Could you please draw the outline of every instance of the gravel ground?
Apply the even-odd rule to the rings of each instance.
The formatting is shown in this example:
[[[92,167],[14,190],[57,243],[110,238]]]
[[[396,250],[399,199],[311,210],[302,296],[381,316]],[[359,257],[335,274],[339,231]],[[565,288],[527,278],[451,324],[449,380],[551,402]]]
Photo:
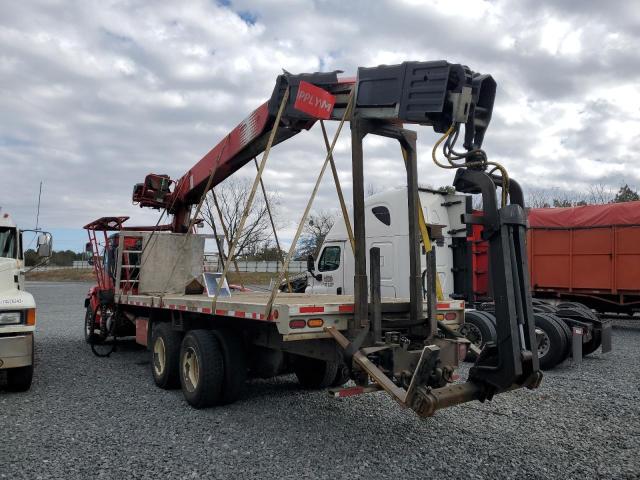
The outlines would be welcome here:
[[[36,373],[32,390],[18,395],[0,391],[0,478],[227,478],[326,478],[330,477],[411,478],[640,478],[640,328],[614,329],[614,353],[589,356],[580,368],[564,366],[546,374],[543,384],[537,391],[519,391],[501,395],[488,404],[472,403],[442,411],[423,421],[410,412],[402,410],[383,393],[338,400],[329,398],[324,392],[301,391],[291,376],[265,381],[250,381],[244,398],[231,406],[198,411],[186,405],[180,391],[162,391],[154,386],[149,369],[149,354],[130,344],[106,360],[94,357],[82,339],[83,299],[88,285],[76,284],[35,283],[30,285],[39,306]]]

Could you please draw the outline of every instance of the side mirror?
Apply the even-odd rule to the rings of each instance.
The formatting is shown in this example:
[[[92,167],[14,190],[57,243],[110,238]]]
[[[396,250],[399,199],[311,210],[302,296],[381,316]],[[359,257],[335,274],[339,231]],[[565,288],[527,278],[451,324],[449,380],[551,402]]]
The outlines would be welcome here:
[[[51,233],[45,232],[38,235],[37,242],[37,253],[39,257],[46,258],[50,257],[52,253],[52,238]]]
[[[88,253],[93,254],[93,251],[91,242],[87,242],[85,246],[85,252]]]

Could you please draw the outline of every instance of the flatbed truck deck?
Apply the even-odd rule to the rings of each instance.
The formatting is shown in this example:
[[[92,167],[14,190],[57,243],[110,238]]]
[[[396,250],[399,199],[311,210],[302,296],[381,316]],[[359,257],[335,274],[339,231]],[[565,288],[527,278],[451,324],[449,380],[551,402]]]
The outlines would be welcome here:
[[[220,297],[215,301],[206,294],[181,295],[125,294],[116,294],[115,302],[122,305],[196,313],[208,316],[217,316],[265,322],[276,325],[279,333],[283,335],[285,341],[319,338],[328,338],[329,334],[323,329],[330,326],[340,330],[347,330],[349,318],[353,316],[354,308],[354,299],[352,295],[289,293],[278,293],[270,315],[264,315],[271,294],[264,292],[255,292],[233,292],[230,297]],[[409,299],[383,297],[381,303],[383,317],[401,317],[408,315],[410,304]],[[461,319],[465,301],[452,300],[437,303],[436,307],[444,316],[448,313],[455,314],[455,319]],[[442,318],[444,322],[456,328],[458,322]],[[429,306],[424,302],[424,312]]]

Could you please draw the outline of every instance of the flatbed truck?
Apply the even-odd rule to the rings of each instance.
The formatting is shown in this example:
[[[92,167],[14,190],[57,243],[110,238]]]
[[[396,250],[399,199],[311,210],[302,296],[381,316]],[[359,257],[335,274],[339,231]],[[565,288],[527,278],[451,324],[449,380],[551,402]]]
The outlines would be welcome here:
[[[171,216],[170,224],[139,227],[125,225],[128,217],[103,217],[86,225],[97,283],[86,296],[85,337],[96,353],[109,354],[118,336],[133,336],[151,351],[153,380],[161,388],[181,387],[186,401],[198,409],[237,400],[247,374],[267,377],[292,370],[302,385],[309,388],[334,387],[333,394],[341,397],[384,389],[396,402],[424,417],[440,409],[473,400],[485,401],[516,388],[536,388],[542,380],[537,355],[524,243],[525,228],[524,203],[516,182],[512,180],[498,205],[497,192],[503,180],[485,169],[492,164],[480,146],[491,117],[496,85],[491,76],[478,74],[463,65],[434,60],[358,69],[356,78],[342,78],[335,72],[279,76],[270,100],[253,112],[177,181],[164,174],[151,174],[133,188],[133,201],[143,207],[155,208]],[[320,119],[327,152],[321,174],[326,168],[343,124],[348,123],[351,129],[353,208],[354,289],[352,295],[278,293],[276,284],[269,295],[231,291],[223,281],[227,270],[212,282],[203,272],[204,238],[194,230],[205,194],[260,153],[264,152],[245,211],[246,216],[272,146],[312,127]],[[442,143],[445,158],[456,171],[454,187],[464,193],[483,194],[485,230],[496,256],[492,270],[493,284],[504,293],[496,301],[496,343],[486,343],[464,382],[459,380],[456,370],[470,343],[451,326],[438,320],[435,282],[430,281],[430,294],[424,302],[419,253],[428,243],[419,209],[416,133],[403,127],[403,123],[428,125],[444,135],[434,148],[434,153]],[[382,294],[380,248],[367,248],[365,237],[363,138],[370,134],[398,140],[407,175],[408,269],[408,298],[388,298]],[[341,121],[331,147],[322,123],[324,119]],[[464,124],[464,154],[453,149]],[[340,388],[350,379],[356,386]],[[233,257],[235,239],[231,244],[229,257]]]

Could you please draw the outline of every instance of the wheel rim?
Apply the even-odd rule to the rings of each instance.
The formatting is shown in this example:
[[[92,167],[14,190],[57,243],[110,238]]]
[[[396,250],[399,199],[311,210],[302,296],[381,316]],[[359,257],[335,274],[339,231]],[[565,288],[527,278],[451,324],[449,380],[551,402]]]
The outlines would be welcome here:
[[[160,337],[158,337],[155,342],[153,348],[153,365],[156,375],[160,376],[164,373],[166,364],[166,352],[164,340]]]
[[[475,325],[471,323],[464,323],[464,336],[475,345],[481,346],[483,342],[482,334],[479,328]]]
[[[550,349],[550,341],[549,337],[545,331],[541,330],[540,340],[539,340],[537,349],[539,358],[546,356]]]
[[[192,347],[188,347],[183,355],[182,366],[182,370],[185,388],[190,392],[196,391],[199,381],[199,361],[195,349]]]

